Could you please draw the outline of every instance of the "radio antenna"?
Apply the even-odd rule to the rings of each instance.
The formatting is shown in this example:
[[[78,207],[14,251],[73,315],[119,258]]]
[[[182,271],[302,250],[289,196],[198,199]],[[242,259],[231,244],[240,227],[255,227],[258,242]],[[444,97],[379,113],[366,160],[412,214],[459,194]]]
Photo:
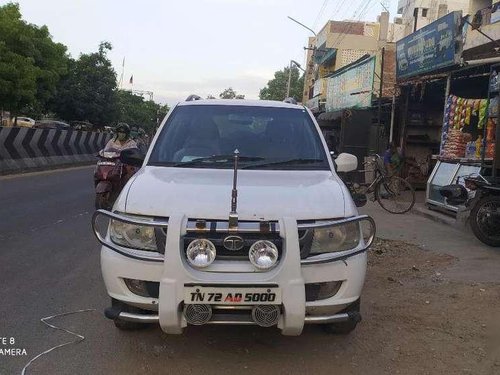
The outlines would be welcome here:
[[[238,228],[237,200],[237,194],[238,196],[237,187],[237,178],[238,168],[239,152],[237,148],[234,152],[234,157],[233,180],[233,184],[231,196],[231,210],[229,216],[229,230],[237,230]]]

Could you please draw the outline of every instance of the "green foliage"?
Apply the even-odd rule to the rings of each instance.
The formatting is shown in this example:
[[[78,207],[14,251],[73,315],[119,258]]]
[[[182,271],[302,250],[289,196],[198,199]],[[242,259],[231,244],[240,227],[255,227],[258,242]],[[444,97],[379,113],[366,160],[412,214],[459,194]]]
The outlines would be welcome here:
[[[25,108],[32,113],[39,113],[56,94],[57,84],[61,75],[66,72],[68,60],[65,45],[53,42],[46,26],[39,27],[35,25],[29,24],[22,20],[18,5],[10,3],[0,7],[0,107],[9,110],[15,114]]]
[[[104,42],[100,44],[98,52],[80,55],[79,60],[71,60],[69,64],[68,74],[61,80],[59,88],[59,94],[57,98],[54,102],[54,111],[62,118],[69,121],[80,120],[88,121],[97,126],[103,126],[112,122],[117,118],[116,74],[107,56],[107,52],[111,49],[111,44]]]
[[[118,110],[117,121],[121,122],[125,122],[132,126],[142,127],[149,133],[155,130],[157,125],[157,121],[161,121],[169,111],[168,105],[161,105],[150,100],[146,100],[141,96],[133,94],[129,91],[119,90],[117,93],[118,102],[117,106]]]
[[[267,86],[261,89],[258,97],[263,100],[276,100],[281,101],[285,99],[287,91],[287,87],[290,68],[286,67],[282,70],[276,71],[272,80],[268,81]],[[290,98],[292,97],[299,102],[302,101],[304,82],[304,75],[301,76],[297,67],[293,66],[291,72]]]
[[[66,121],[87,121],[98,127],[115,124],[120,120],[150,130],[155,130],[158,118],[161,121],[168,111],[168,105],[161,105],[152,101],[145,101],[142,97],[117,89],[116,74],[106,54],[113,48],[109,42],[102,42],[96,52],[80,55],[78,59],[70,58],[67,54],[65,45],[54,43],[46,26],[39,27],[23,21],[18,5],[10,3],[0,7],[0,109],[10,111],[12,115],[28,115],[37,119],[48,113]]]
[[[230,87],[226,89],[221,93],[220,92],[219,97],[222,99],[244,99],[246,95],[238,94]]]

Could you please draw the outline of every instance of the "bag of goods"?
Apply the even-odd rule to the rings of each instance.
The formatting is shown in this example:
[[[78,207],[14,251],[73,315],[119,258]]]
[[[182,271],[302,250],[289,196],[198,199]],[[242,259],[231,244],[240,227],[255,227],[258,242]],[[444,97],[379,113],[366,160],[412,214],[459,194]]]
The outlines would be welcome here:
[[[451,127],[447,134],[446,141],[443,147],[442,153],[442,157],[451,159],[458,158],[463,158],[465,155],[467,139],[470,140],[470,136],[471,135],[467,136],[459,130]]]
[[[488,100],[486,99],[480,101],[479,116],[478,129],[482,129],[485,124],[488,117]]]
[[[471,118],[472,113],[473,105],[472,103],[468,103],[467,107],[466,108],[465,120],[465,124],[468,125],[470,124]]]
[[[488,141],[489,142],[494,140],[495,138],[495,132],[496,124],[494,120],[495,119],[489,118],[488,121],[486,131],[486,141]]]
[[[495,136],[496,124],[494,120],[495,119],[489,118],[488,121],[486,131],[486,144],[485,157],[488,158],[493,158],[495,153]]]
[[[491,99],[490,100],[489,107],[489,111],[488,111],[490,116],[497,116],[498,114],[498,100],[499,100],[498,96]]]
[[[495,153],[495,142],[488,142],[487,145],[485,155],[486,158],[493,158]]]

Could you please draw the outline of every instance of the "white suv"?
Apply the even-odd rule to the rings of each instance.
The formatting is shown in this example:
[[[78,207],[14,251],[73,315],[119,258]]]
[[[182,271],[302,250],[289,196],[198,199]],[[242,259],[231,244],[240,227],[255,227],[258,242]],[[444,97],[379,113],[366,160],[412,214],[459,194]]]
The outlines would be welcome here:
[[[144,323],[158,323],[167,334],[180,334],[187,325],[218,324],[254,324],[267,327],[277,326],[284,335],[300,335],[305,324],[324,324],[328,331],[346,333],[352,331],[360,320],[359,302],[366,271],[366,251],[374,238],[375,226],[371,217],[359,215],[348,191],[335,172],[355,170],[358,162],[353,155],[341,154],[333,161],[316,121],[308,109],[302,106],[272,101],[226,100],[191,100],[177,104],[165,118],[145,157],[137,149],[122,152],[122,162],[142,166],[123,189],[111,212],[102,210],[96,211],[93,220],[94,232],[102,245],[101,256],[102,275],[113,305],[104,312],[119,328],[130,329]],[[99,232],[99,218],[110,220],[106,234]]]

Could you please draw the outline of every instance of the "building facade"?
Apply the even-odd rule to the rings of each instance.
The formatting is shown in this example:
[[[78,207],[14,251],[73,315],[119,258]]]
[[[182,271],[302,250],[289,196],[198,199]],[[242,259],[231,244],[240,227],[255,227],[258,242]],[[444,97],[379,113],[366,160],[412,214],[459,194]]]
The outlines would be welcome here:
[[[398,5],[398,12],[401,16],[402,22],[404,29],[404,37],[423,27],[433,22],[447,14],[453,11],[462,11],[462,14],[468,14],[470,5],[470,0],[399,0]]]
[[[385,12],[378,17],[378,22],[340,21],[329,20],[315,38],[309,38],[309,46],[303,98],[303,103],[307,103],[308,107],[314,110],[319,110],[321,104],[326,102],[327,86],[328,77],[337,71],[355,62],[365,56],[379,56],[376,60],[375,77],[379,77],[381,69],[381,51],[384,46],[388,63],[394,59],[395,41],[403,37],[403,26],[398,18],[395,23],[389,23],[389,13]],[[378,88],[379,83],[374,85]]]

